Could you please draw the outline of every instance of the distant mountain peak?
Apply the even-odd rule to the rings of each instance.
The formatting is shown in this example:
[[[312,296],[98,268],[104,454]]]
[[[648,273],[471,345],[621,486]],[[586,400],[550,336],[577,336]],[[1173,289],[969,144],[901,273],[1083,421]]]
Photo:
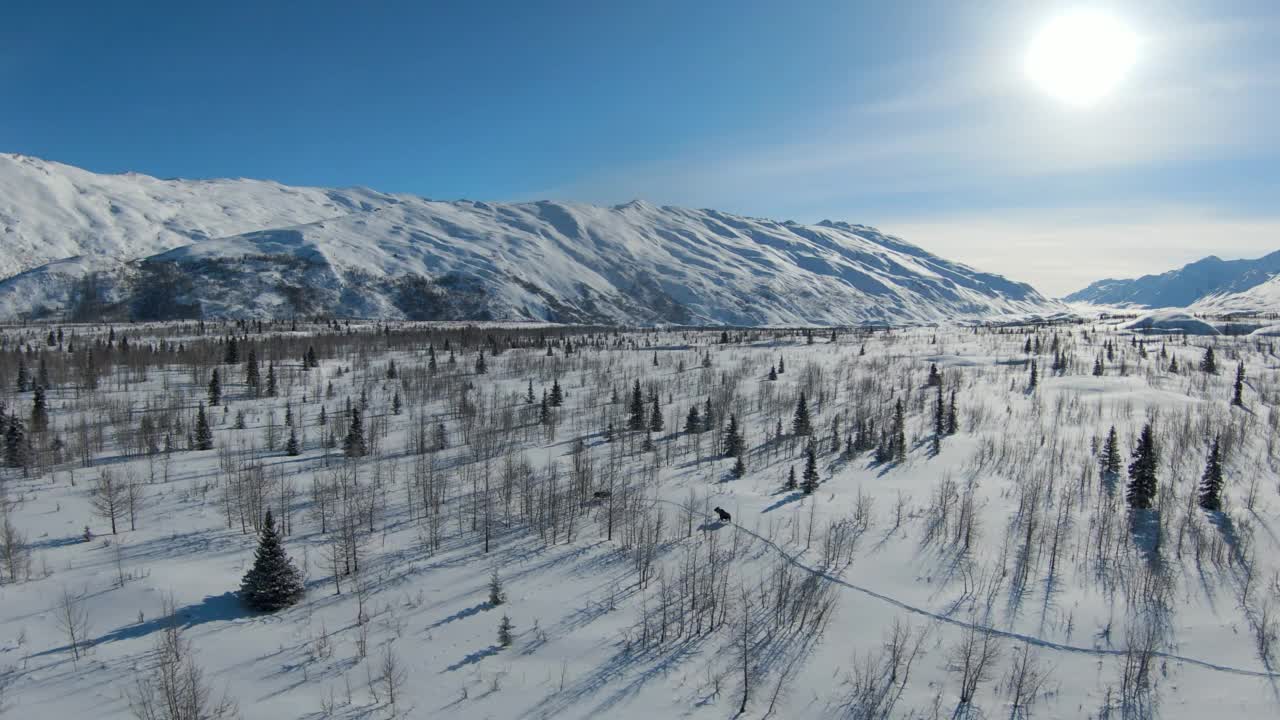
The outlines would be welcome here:
[[[1156,275],[1147,275],[1132,279],[1108,279],[1095,282],[1081,290],[1066,296],[1064,301],[1151,308],[1183,308],[1191,306],[1207,298],[1245,292],[1280,275],[1280,250],[1256,259],[1223,260],[1215,255],[1210,255],[1177,269]]]

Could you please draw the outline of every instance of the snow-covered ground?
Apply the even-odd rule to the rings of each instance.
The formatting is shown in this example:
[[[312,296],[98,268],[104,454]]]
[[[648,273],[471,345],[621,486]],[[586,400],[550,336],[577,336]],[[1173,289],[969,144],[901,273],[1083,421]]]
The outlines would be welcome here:
[[[0,373],[6,405],[26,417],[33,393],[14,393],[18,343],[32,377],[43,355],[50,374],[51,431],[37,442],[63,441],[62,458],[48,451],[30,474],[4,470],[10,521],[25,538],[31,567],[0,584],[0,658],[6,713],[22,718],[129,717],[128,690],[148,673],[168,594],[208,687],[235,700],[243,718],[324,717],[588,718],[711,718],[746,717],[1094,717],[1275,718],[1280,709],[1274,653],[1264,658],[1259,639],[1274,639],[1280,610],[1280,444],[1280,360],[1269,337],[1140,338],[1111,326],[936,328],[807,338],[783,331],[583,333],[572,328],[471,328],[278,325],[245,336],[232,325],[120,326],[110,348],[105,327],[75,327],[75,353],[46,345],[47,327],[5,329]],[[256,545],[252,525],[267,505],[287,520],[286,548],[308,577],[301,604],[269,616],[248,612],[234,595]],[[1123,478],[1100,478],[1097,447],[1114,424],[1124,458],[1147,420],[1154,420],[1161,453],[1156,511],[1129,516]],[[845,452],[846,436],[871,419],[877,442],[902,401],[907,457],[878,463],[871,451]],[[102,472],[139,483],[137,522],[122,511],[116,536],[90,502]],[[1227,479],[1225,512],[1207,514],[1194,504],[1210,436],[1222,438]],[[800,391],[811,410],[819,483],[813,495],[782,489],[789,468],[801,479],[808,440],[791,435]],[[221,371],[225,406],[211,410],[215,450],[188,450],[187,437],[215,366]],[[936,363],[947,403],[955,390],[958,432],[932,447],[936,390],[926,382]],[[341,453],[348,403],[361,406],[373,454],[352,464]],[[631,388],[638,378],[647,410],[655,393],[665,426],[654,433],[626,432]],[[249,348],[278,374],[278,397],[254,397],[244,382]],[[85,613],[88,643],[78,659],[58,619],[64,593]],[[744,429],[744,476],[717,449],[731,413]],[[359,571],[335,577],[331,550],[349,533],[359,550]],[[690,408],[711,403],[717,429],[699,434],[682,431]],[[139,433],[144,417],[174,449],[149,455]],[[539,422],[540,400],[558,381],[565,403]],[[229,334],[241,334],[238,365],[217,364]],[[1243,408],[1230,406],[1236,362],[1246,368]],[[965,660],[986,647],[990,663],[970,662],[971,702],[962,702]],[[294,417],[303,453],[286,455],[286,412]],[[389,652],[403,678],[392,706],[385,677]],[[497,645],[497,625],[505,613],[516,627],[510,648]],[[96,391],[83,387],[89,348],[102,377]],[[498,608],[487,601],[495,569],[508,597]],[[1196,370],[1209,344],[1216,350],[1217,376]],[[305,371],[299,360],[309,345],[319,350],[320,368]],[[474,373],[479,346],[502,348]],[[1013,707],[1018,675],[1031,705]],[[437,424],[445,425],[447,448],[434,449]],[[435,348],[438,372],[428,372],[427,345]],[[731,512],[732,522],[715,521],[714,506]]]

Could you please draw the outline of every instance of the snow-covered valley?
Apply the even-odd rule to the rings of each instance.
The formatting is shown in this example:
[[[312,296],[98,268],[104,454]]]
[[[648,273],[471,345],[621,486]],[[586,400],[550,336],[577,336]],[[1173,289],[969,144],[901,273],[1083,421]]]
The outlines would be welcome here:
[[[27,454],[4,474],[0,655],[5,711],[16,717],[129,717],[172,623],[161,614],[167,597],[211,701],[226,697],[244,718],[413,718],[732,717],[825,717],[1275,717],[1280,468],[1277,355],[1268,337],[1137,337],[1112,325],[901,329],[889,331],[616,332],[559,326],[187,324],[7,328],[0,365],[7,411],[24,423]],[[299,603],[274,613],[250,612],[237,594],[266,511],[273,510],[307,590]],[[1149,421],[1159,450],[1152,510],[1129,509],[1129,455]],[[1222,447],[1223,511],[1200,509],[1202,477],[1213,440]],[[1115,475],[1102,472],[1113,425],[1123,466]],[[43,383],[48,430],[38,430],[33,385]],[[365,454],[347,452],[355,414]],[[203,405],[213,449],[199,451]],[[504,615],[513,627],[506,647],[497,636]],[[1232,404],[1238,362],[1243,368],[1239,406]],[[490,602],[494,572],[505,601]],[[1200,370],[1212,347],[1216,373]],[[67,618],[84,620],[74,641]]]

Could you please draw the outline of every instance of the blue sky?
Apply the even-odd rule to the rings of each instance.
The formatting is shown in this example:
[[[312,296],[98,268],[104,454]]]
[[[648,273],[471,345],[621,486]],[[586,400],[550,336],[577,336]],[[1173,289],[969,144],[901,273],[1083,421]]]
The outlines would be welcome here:
[[[1210,253],[1239,258],[1280,248],[1280,5],[1269,2],[1119,0],[1089,3],[1008,1],[867,3],[838,0],[787,3],[744,0],[585,2],[158,3],[9,3],[0,24],[0,150],[46,157],[103,172],[137,171],[165,177],[247,176],[314,185],[358,185],[443,198],[518,200],[547,197],[613,204],[634,198],[804,221],[829,217],[873,224],[943,254],[1062,294],[1096,278],[1161,271]],[[1093,108],[1067,107],[1038,91],[1025,77],[1021,65],[1032,34],[1058,11],[1080,6],[1103,8],[1122,18],[1142,38],[1137,62],[1118,89]]]

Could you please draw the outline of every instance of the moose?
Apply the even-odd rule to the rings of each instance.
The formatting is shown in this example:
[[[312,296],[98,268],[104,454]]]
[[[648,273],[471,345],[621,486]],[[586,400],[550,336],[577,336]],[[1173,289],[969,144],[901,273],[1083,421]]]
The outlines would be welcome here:
[[[731,522],[731,514],[727,511],[718,506],[713,509],[721,522]]]

